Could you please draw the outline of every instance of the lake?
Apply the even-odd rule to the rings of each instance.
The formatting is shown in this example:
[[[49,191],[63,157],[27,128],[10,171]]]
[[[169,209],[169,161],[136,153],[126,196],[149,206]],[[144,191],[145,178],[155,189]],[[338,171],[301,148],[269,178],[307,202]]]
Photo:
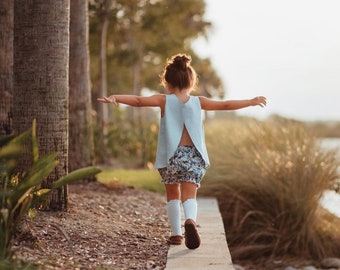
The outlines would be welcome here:
[[[321,146],[325,148],[326,149],[337,149],[339,152],[340,155],[340,138],[322,138],[324,139],[320,139],[320,142]]]

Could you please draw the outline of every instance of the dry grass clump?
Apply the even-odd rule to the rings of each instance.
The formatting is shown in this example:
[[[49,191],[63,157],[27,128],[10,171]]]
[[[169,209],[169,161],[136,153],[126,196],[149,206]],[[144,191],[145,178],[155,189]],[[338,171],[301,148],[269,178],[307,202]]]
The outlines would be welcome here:
[[[324,190],[329,189],[338,177],[337,168],[339,164],[335,151],[328,151],[321,149],[316,140],[308,134],[302,126],[295,123],[277,124],[269,121],[265,122],[251,121],[225,121],[209,123],[206,127],[208,149],[212,165],[208,171],[204,181],[204,187],[200,192],[206,195],[212,195],[218,198],[227,234],[228,242],[233,258],[237,259],[281,256],[286,255],[317,259],[327,256],[340,256],[340,219],[332,215],[320,207],[319,201]]]

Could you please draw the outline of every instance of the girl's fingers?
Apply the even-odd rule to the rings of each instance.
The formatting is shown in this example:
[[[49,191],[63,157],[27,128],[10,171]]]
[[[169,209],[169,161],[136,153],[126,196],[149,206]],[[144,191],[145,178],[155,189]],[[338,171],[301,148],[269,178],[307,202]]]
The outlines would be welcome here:
[[[102,98],[97,98],[98,103],[99,102],[106,103],[112,103],[113,102],[110,98],[104,97]]]

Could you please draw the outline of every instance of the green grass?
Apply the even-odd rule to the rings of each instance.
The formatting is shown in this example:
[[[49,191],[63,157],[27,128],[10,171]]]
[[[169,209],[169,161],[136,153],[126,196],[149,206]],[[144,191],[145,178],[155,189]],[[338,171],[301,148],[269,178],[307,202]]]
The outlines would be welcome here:
[[[109,186],[113,186],[118,184],[131,186],[155,192],[163,193],[165,192],[164,185],[160,182],[161,178],[157,170],[147,170],[139,169],[141,170],[121,169],[117,169],[101,168],[103,171],[96,176],[98,181],[104,184]]]

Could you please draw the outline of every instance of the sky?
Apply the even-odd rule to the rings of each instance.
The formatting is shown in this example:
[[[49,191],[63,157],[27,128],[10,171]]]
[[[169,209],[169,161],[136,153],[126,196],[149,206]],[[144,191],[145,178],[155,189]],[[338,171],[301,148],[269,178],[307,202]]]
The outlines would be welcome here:
[[[240,110],[239,114],[252,116],[260,119],[264,119],[273,114],[278,114],[284,117],[305,121],[340,121],[340,0],[206,0],[206,15],[205,19],[213,23],[213,28],[209,31],[208,40],[199,39],[193,44],[194,49],[201,57],[210,57],[213,65],[223,81],[227,99],[246,99],[261,95],[266,96],[268,104],[265,108],[251,107]]]

